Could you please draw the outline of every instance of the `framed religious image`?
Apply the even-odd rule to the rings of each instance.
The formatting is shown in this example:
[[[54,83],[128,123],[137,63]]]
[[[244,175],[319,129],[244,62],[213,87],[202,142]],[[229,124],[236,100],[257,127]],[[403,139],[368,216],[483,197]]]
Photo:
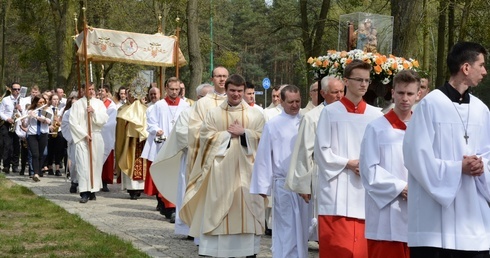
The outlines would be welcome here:
[[[393,31],[393,17],[390,16],[359,12],[349,14],[341,15],[339,19],[339,35],[337,51],[349,51],[355,49],[359,49],[365,52],[378,53],[385,55],[389,55],[392,51]]]

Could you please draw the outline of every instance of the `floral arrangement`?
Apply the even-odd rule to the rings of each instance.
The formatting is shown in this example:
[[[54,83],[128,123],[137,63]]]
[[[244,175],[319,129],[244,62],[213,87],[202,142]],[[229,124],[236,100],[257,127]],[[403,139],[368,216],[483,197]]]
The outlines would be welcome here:
[[[371,64],[373,68],[371,71],[371,80],[379,82],[385,85],[392,82],[394,75],[398,72],[405,69],[411,69],[419,71],[419,64],[417,60],[398,57],[391,55],[387,56],[377,53],[365,52],[358,49],[348,51],[343,51],[329,50],[325,56],[314,57],[310,57],[307,62],[311,65],[311,69],[317,79],[318,79],[324,76],[331,75],[342,78],[345,66],[355,59],[358,59]]]

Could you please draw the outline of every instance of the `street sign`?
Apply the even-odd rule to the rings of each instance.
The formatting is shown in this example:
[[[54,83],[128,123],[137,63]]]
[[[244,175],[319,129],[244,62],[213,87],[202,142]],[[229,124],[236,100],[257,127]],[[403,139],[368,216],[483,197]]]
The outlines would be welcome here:
[[[267,77],[263,79],[262,84],[263,88],[267,90],[268,89],[270,88],[271,84],[269,78],[268,79]]]
[[[264,95],[264,91],[255,91],[255,95]]]

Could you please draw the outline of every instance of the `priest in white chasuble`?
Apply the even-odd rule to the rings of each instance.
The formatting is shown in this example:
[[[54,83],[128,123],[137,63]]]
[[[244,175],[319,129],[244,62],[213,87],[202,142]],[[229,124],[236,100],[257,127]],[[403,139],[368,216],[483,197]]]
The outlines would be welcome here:
[[[354,60],[345,67],[343,79],[347,89],[346,95],[340,100],[324,107],[318,122],[318,128],[314,148],[314,157],[318,167],[318,190],[317,194],[318,210],[318,223],[319,253],[320,258],[329,257],[345,257],[362,258],[367,257],[367,242],[364,236],[364,197],[365,193],[359,174],[359,158],[361,141],[367,124],[382,115],[380,109],[367,104],[363,99],[370,83],[370,77],[371,65],[359,60]]]
[[[317,226],[316,190],[318,173],[316,163],[313,157],[314,144],[317,133],[317,126],[320,115],[325,106],[341,99],[344,95],[344,83],[339,79],[333,76],[326,76],[320,81],[321,88],[320,93],[325,100],[302,117],[293,151],[291,162],[285,184],[285,188],[300,194],[301,197],[308,203],[311,222],[309,228],[309,240],[314,241],[318,241]]]
[[[95,87],[92,83],[88,88],[89,98],[84,97],[75,102],[70,110],[69,124],[75,150],[75,161],[77,168],[77,173],[79,191],[81,196],[80,203],[86,203],[89,199],[94,201],[96,192],[99,192],[102,185],[101,176],[103,163],[104,143],[101,133],[102,128],[108,119],[108,116],[103,102],[95,98]],[[88,131],[88,112],[90,114],[91,132]],[[89,141],[92,147],[89,151]],[[89,154],[91,151],[92,157],[91,161]],[[90,165],[92,163],[92,171]]]
[[[190,226],[190,236],[200,237],[199,254],[218,257],[231,257],[248,256],[253,257],[260,251],[260,236],[264,230],[264,199],[260,196],[250,194],[250,183],[255,155],[264,124],[263,116],[259,111],[249,106],[242,100],[245,87],[245,80],[240,75],[232,75],[227,79],[225,84],[227,100],[217,107],[212,109],[208,113],[200,131],[200,149],[194,166],[189,178],[182,208],[180,214],[182,220]]]
[[[213,70],[211,79],[215,90],[201,98],[191,107],[193,111],[190,111],[188,127],[189,125],[188,136],[188,156],[186,168],[187,173],[191,172],[200,147],[199,134],[201,127],[207,113],[210,109],[218,106],[226,100],[225,83],[229,75],[228,70],[222,66],[218,66]]]
[[[272,246],[271,248],[273,256],[278,258],[287,257],[308,257],[308,229],[309,225],[308,210],[308,205],[301,198],[298,194],[284,188],[285,180],[288,172],[291,159],[292,150],[297,136],[301,116],[299,113],[301,105],[301,98],[299,88],[293,85],[287,85],[281,91],[281,104],[283,107],[283,112],[270,120],[265,124],[258,148],[254,165],[250,190],[251,194],[258,194],[264,197],[272,195],[273,199],[272,207],[273,211],[272,227],[274,231],[272,237]]]
[[[395,104],[394,108],[381,117],[373,121],[367,126],[361,146],[360,163],[360,172],[363,185],[366,191],[365,200],[366,225],[365,233],[368,243],[368,252],[369,258],[382,258],[386,257],[409,258],[409,250],[407,245],[408,221],[407,207],[408,173],[404,165],[402,146],[406,128],[412,115],[412,108],[416,101],[419,92],[421,81],[420,77],[414,70],[403,70],[396,74],[393,80],[392,98]]]
[[[447,58],[448,69],[451,75],[448,82],[430,93],[420,101],[407,128],[403,144],[403,154],[408,173],[408,243],[411,257],[489,257],[490,239],[490,176],[488,166],[490,147],[490,115],[488,107],[480,100],[469,92],[472,87],[476,87],[487,74],[485,63],[486,49],[478,43],[466,42],[459,42],[452,47]]]

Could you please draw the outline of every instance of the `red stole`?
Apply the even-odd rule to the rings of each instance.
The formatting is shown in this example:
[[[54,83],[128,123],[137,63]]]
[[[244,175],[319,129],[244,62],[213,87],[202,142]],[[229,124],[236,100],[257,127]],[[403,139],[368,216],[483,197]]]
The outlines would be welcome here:
[[[104,104],[107,109],[111,103],[111,100],[107,98],[105,98],[107,99],[103,101]]]
[[[356,107],[355,104],[348,99],[344,97],[345,98],[341,98],[340,101],[345,107],[349,113],[364,114],[365,111],[367,106],[366,102],[363,100],[360,101]]]
[[[248,104],[250,107],[253,107],[255,103],[253,102]]]
[[[392,108],[389,112],[384,115],[385,117],[392,126],[395,129],[406,130],[407,127],[405,123],[399,119],[399,118]]]
[[[178,106],[180,101],[180,99],[178,96],[175,100],[171,100],[168,96],[164,98],[166,99],[165,100],[169,106]]]

